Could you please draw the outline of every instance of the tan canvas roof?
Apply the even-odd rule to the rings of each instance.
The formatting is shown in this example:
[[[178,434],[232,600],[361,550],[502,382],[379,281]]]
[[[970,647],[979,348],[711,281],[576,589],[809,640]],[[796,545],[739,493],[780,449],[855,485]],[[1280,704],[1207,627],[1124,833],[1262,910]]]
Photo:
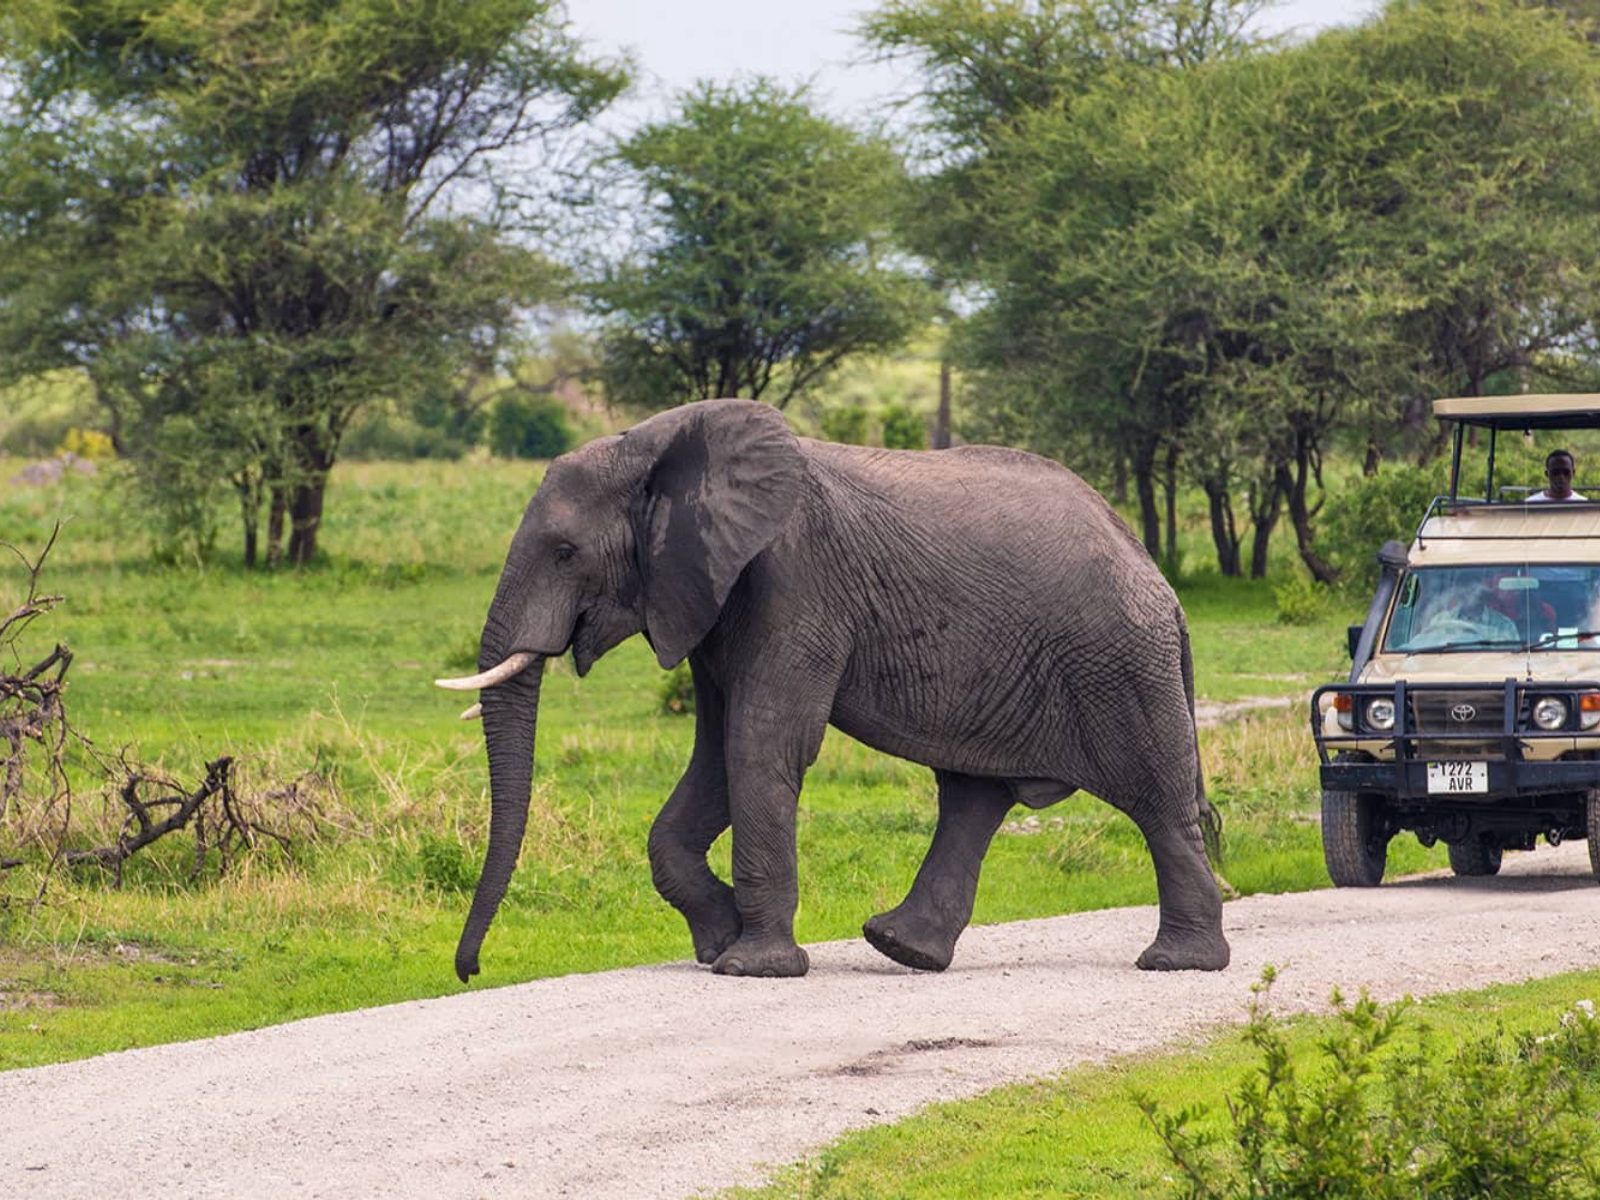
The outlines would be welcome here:
[[[1600,394],[1529,394],[1516,396],[1441,398],[1433,402],[1434,415],[1440,419],[1505,429],[1562,428],[1600,428]]]

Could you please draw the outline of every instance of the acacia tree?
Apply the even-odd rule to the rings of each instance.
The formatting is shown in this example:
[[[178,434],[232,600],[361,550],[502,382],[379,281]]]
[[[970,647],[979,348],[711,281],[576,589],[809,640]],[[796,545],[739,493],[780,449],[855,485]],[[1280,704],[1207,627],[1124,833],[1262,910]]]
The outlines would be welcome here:
[[[527,306],[552,294],[560,273],[512,235],[538,233],[532,172],[551,161],[537,151],[605,106],[627,81],[623,65],[589,59],[566,32],[557,0],[432,0],[397,6],[385,0],[302,0],[242,8],[225,0],[42,0],[0,16],[0,105],[0,359],[12,375],[67,365],[85,370],[109,412],[113,436],[175,528],[194,528],[218,479],[230,481],[239,499],[247,563],[256,563],[260,515],[267,515],[267,557],[306,562],[315,552],[328,473],[351,415],[374,396],[408,403],[505,354]]]
[[[1164,474],[1169,498],[1180,461],[1208,494],[1220,567],[1240,572],[1242,534],[1231,497],[1244,489],[1254,530],[1253,572],[1265,570],[1266,537],[1287,508],[1302,558],[1317,579],[1333,577],[1313,538],[1323,445],[1343,429],[1366,435],[1413,395],[1476,390],[1488,374],[1582,342],[1594,307],[1597,222],[1596,61],[1592,46],[1548,9],[1428,0],[1394,7],[1357,31],[1332,31],[1305,45],[1231,53],[1175,70],[1107,68],[1061,102],[1013,114],[962,169],[983,236],[970,260],[993,300],[971,327],[967,351],[981,368],[1057,382],[1031,395],[1034,443],[1050,450],[1056,429],[1086,429],[1125,449],[1138,479],[1147,547],[1157,550],[1154,474]],[[1016,424],[1019,403],[1009,398],[1005,416]]]
[[[1022,441],[1047,454],[1081,450],[1086,433],[1110,448],[1109,458],[1133,472],[1147,549],[1161,554],[1161,485],[1168,515],[1175,509],[1178,449],[1191,403],[1173,384],[1187,372],[1181,360],[1152,357],[1138,344],[1085,357],[1056,270],[1057,246],[1066,237],[1094,237],[1072,195],[1082,187],[1094,192],[1097,222],[1113,224],[1150,186],[1134,172],[1103,172],[1094,155],[1074,155],[1070,166],[1033,151],[1035,137],[1051,141],[1054,125],[1070,126],[1091,96],[1137,92],[1150,79],[1247,52],[1259,42],[1247,29],[1262,4],[1249,0],[1197,4],[1180,0],[890,0],[865,18],[859,33],[880,57],[911,60],[922,76],[920,142],[925,171],[918,176],[911,244],[948,278],[971,287],[986,303],[955,343],[975,389],[969,433]],[[1050,185],[1035,187],[1024,171],[1047,168]],[[1175,554],[1175,531],[1167,520],[1167,552]]]
[[[778,408],[822,379],[848,355],[892,349],[932,315],[932,292],[897,253],[889,236],[903,184],[903,165],[886,143],[815,113],[803,88],[790,90],[760,78],[726,87],[706,82],[682,96],[674,118],[644,127],[616,147],[612,160],[617,195],[640,199],[640,222],[625,256],[599,270],[589,296],[603,320],[602,371],[609,393],[629,404],[652,409],[724,395],[771,399]]]

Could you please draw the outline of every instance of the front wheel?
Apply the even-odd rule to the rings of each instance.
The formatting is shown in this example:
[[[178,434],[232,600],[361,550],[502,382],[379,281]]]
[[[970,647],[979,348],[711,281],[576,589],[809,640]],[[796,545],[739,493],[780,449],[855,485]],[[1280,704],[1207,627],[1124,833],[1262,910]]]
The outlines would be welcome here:
[[[1587,795],[1587,831],[1589,855],[1592,873],[1600,881],[1600,789],[1590,789]]]
[[[1494,876],[1499,872],[1504,852],[1498,842],[1487,836],[1474,836],[1459,844],[1452,843],[1447,846],[1449,861],[1454,875],[1466,877]]]
[[[1372,794],[1333,790],[1324,790],[1321,799],[1322,834],[1325,862],[1331,880],[1337,887],[1375,887],[1381,882],[1385,869],[1389,837],[1383,817],[1383,798]]]

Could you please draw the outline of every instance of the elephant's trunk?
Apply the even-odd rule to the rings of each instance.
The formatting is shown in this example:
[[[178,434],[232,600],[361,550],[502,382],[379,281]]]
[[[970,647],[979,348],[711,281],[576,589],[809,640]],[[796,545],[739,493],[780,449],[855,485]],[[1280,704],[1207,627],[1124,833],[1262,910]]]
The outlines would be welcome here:
[[[504,895],[522,845],[531,795],[533,756],[544,656],[535,654],[526,668],[517,675],[482,691],[482,716],[490,772],[491,792],[491,815],[489,840],[484,863],[455,956],[455,971],[463,983],[479,972],[479,949]]]

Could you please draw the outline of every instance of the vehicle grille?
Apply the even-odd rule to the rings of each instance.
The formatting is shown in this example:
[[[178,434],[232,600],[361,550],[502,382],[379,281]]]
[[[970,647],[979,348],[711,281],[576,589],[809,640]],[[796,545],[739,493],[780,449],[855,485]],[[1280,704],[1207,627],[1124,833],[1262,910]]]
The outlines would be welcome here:
[[[1411,730],[1418,734],[1453,734],[1448,741],[1419,740],[1415,753],[1423,757],[1499,757],[1499,738],[1503,731],[1505,694],[1503,689],[1414,690],[1408,693]],[[1475,735],[1482,740],[1459,740],[1465,735]],[[1471,715],[1461,719],[1466,709],[1471,709]]]

